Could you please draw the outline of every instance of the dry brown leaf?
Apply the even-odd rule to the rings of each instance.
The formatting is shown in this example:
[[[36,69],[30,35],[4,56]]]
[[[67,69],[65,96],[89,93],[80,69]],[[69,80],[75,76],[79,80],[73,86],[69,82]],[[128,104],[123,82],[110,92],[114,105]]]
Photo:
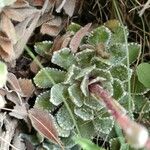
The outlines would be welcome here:
[[[8,37],[12,42],[14,45],[16,43],[17,39],[15,28],[10,19],[3,13],[1,15],[1,21],[0,22],[2,31],[6,33]]]
[[[18,43],[14,45],[14,49],[16,56],[15,54],[15,59],[19,58],[23,51],[26,44],[35,28],[36,28],[36,25],[40,17],[40,12],[38,12],[34,14],[30,17],[33,17],[31,20],[29,27],[27,27],[25,32],[23,38],[22,38],[17,42]]]
[[[32,123],[33,127],[45,137],[51,141],[52,142],[59,145],[63,150],[64,150],[64,149],[60,140],[58,136],[58,134],[53,122],[53,118],[52,115],[50,115],[47,111],[43,111],[43,110],[36,108],[32,108],[34,109],[29,110],[29,117]]]
[[[13,45],[11,41],[8,37],[4,32],[0,31],[0,55],[5,61],[9,61],[14,58],[15,55],[13,49]]]
[[[71,41],[69,46],[72,52],[75,53],[77,52],[79,46],[82,39],[87,33],[91,26],[91,23],[88,24],[80,29],[80,30],[76,32],[76,33],[73,37]]]
[[[68,17],[72,17],[75,9],[76,0],[66,0],[66,2],[63,7],[63,9],[66,11],[64,12],[70,16]]]
[[[29,17],[33,14],[37,12],[37,9],[36,9],[32,7],[27,7],[25,8],[17,8],[19,9],[8,8],[4,9],[4,13],[11,19],[15,21],[22,22],[24,20],[28,17]]]
[[[66,35],[61,36],[57,36],[54,40],[54,42],[52,48],[52,52],[57,51],[68,46],[69,43],[71,38],[71,34],[69,33],[64,34]]]
[[[45,23],[41,26],[41,30],[40,30],[42,34],[47,34],[51,36],[57,36],[59,33],[61,29],[62,19],[59,17],[55,17],[55,18]]]
[[[7,82],[8,80],[9,85],[8,85],[11,90],[13,90],[21,95],[23,95],[23,92],[20,86],[19,82],[17,78],[14,74],[9,72],[7,78]]]
[[[29,107],[28,106],[26,103],[22,103],[21,105],[15,105],[13,109],[12,108],[12,112],[9,113],[9,115],[14,117],[18,119],[23,119],[27,122],[28,122],[27,118],[28,114],[28,112],[27,112]]]
[[[19,78],[18,82],[19,80],[19,84],[23,93],[24,96],[29,98],[33,93],[35,89],[35,88],[31,80],[29,79],[23,79]]]

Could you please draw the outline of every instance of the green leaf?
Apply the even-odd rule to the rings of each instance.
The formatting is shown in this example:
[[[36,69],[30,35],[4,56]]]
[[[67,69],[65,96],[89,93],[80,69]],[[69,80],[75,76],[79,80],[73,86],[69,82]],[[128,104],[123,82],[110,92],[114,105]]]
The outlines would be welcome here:
[[[89,140],[81,137],[74,137],[74,142],[75,140],[76,144],[78,144],[85,150],[104,150],[104,149],[99,147],[93,143]]]
[[[130,68],[128,71],[128,69],[125,65],[121,64],[120,65],[116,65],[111,68],[110,69],[111,75],[115,78],[119,79],[119,80],[124,82],[128,81],[128,76],[130,80],[132,74],[132,70]]]
[[[74,124],[72,119],[71,119],[70,115],[65,106],[62,106],[59,110],[56,115],[56,118],[59,126],[64,129],[67,130],[72,130],[74,128]]]
[[[53,111],[55,107],[54,106],[49,100],[50,98],[50,91],[45,91],[47,92],[44,92],[39,95],[38,96],[36,99],[34,106],[35,107],[40,108],[44,110]]]
[[[67,31],[69,31],[73,33],[74,34],[82,27],[78,24],[71,22],[71,24],[67,27]]]
[[[113,87],[113,98],[117,100],[121,98],[124,94],[123,84],[119,81],[121,80],[115,79],[114,78]]]
[[[84,106],[85,105],[92,109],[97,111],[101,110],[104,106],[100,104],[96,98],[91,95],[90,96],[85,98],[84,102]]]
[[[109,61],[100,57],[93,57],[91,60],[91,65],[96,65],[97,68],[102,69],[107,69],[111,66],[110,65]]]
[[[120,150],[121,144],[120,142],[123,140],[124,142],[124,138],[122,137],[116,137],[118,138],[114,138],[110,140],[110,150]]]
[[[129,58],[129,62],[130,64],[134,63],[137,59],[140,53],[141,47],[142,46],[136,43],[130,43],[128,44]],[[127,60],[125,58],[124,63],[127,64]]]
[[[51,89],[50,98],[50,102],[54,104],[56,106],[57,106],[63,102],[63,99],[66,99],[67,93],[67,86],[60,83],[59,84],[55,84]]]
[[[96,68],[97,69],[92,70],[90,74],[90,77],[94,78],[99,77],[104,78],[102,79],[107,79],[104,81],[111,82],[109,83],[113,82],[113,79],[111,74],[109,70],[100,69]]]
[[[81,70],[81,69],[73,64],[68,70],[67,75],[66,73],[66,77],[64,81],[65,84],[72,84],[75,80],[76,76],[78,75]]]
[[[94,114],[93,110],[92,110],[89,108],[83,105],[82,107],[75,107],[74,109],[74,113],[79,117],[85,121],[89,120],[93,120],[94,118]]]
[[[150,103],[149,99],[145,97],[142,95],[133,95],[133,98],[135,107],[135,111],[133,112],[140,113],[141,114],[150,112]]]
[[[34,82],[36,85],[37,86],[41,88],[47,88],[51,87],[54,83],[59,83],[63,81],[64,81],[66,73],[66,72],[56,69],[47,67],[46,68],[42,68],[36,75],[34,78]]]
[[[7,65],[1,61],[0,62],[0,88],[2,88],[5,84],[7,80],[7,76],[8,72],[7,69]]]
[[[126,27],[122,25],[121,24],[119,21],[114,19],[115,20],[110,20],[105,23],[105,26],[109,28],[112,32],[111,45],[113,45],[117,43],[125,43],[125,37],[129,36],[128,35],[128,32],[127,27]],[[125,30],[125,34],[124,36],[124,32]]]
[[[93,122],[95,128],[97,132],[101,132],[107,134],[109,134],[113,127],[114,123],[113,118],[111,117],[106,117],[102,118],[95,118]]]
[[[110,41],[111,37],[111,32],[108,28],[104,26],[101,26],[93,30],[89,36],[88,37],[88,43],[92,45],[97,45],[101,43],[105,44],[106,47]]]
[[[84,95],[84,96],[88,97],[89,95],[89,91],[88,87],[89,83],[89,76],[87,75],[85,75],[81,83],[80,88],[81,90]]]
[[[41,56],[43,56],[44,57],[52,54],[51,50],[53,43],[50,41],[41,41],[43,42],[39,42],[35,43],[34,48],[36,52],[37,53]]]
[[[51,62],[65,69],[68,69],[72,64],[76,64],[76,61],[74,55],[70,50],[69,48],[64,48],[58,51],[55,51],[53,54]]]
[[[85,138],[91,139],[95,134],[94,126],[92,121],[83,121],[83,120],[78,118],[77,123],[78,125],[79,123],[79,129],[82,137]]]
[[[148,63],[140,63],[142,64],[138,65],[136,72],[137,71],[138,80],[145,86],[145,87],[150,88],[150,64]]]
[[[114,45],[113,45],[107,50],[110,55],[109,60],[110,64],[115,65],[121,63],[126,57],[126,48],[124,44],[116,44]]]
[[[60,127],[57,122],[58,121],[54,120],[54,124],[59,136],[64,137],[69,137],[70,134],[70,130],[66,130]]]
[[[72,101],[76,106],[81,107],[83,104],[84,97],[80,89],[79,85],[75,84],[74,84],[68,88],[69,95]]]
[[[90,49],[86,49],[82,51],[77,53],[76,56],[75,56],[80,67],[87,67],[91,66],[90,61],[91,63],[91,60],[94,56],[95,55],[95,51],[94,51]]]
[[[86,75],[87,75],[95,69],[96,67],[94,64],[93,66],[87,67],[82,69],[77,76],[76,79],[78,79],[85,76]]]
[[[150,90],[144,86],[138,79],[137,75],[134,75],[137,73],[133,73],[132,77],[131,78],[131,91],[133,94],[142,95],[148,92]]]

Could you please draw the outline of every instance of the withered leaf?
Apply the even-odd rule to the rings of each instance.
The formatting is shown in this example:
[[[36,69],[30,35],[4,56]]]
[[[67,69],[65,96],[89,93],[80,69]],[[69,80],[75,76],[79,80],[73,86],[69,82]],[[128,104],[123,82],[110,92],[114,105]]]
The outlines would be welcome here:
[[[20,86],[24,96],[26,97],[30,97],[33,93],[33,92],[35,89],[35,88],[31,80],[29,79],[22,79],[20,78],[18,79],[19,83]]]
[[[14,117],[18,119],[24,119],[27,123],[27,119],[28,111],[27,113],[28,108],[28,104],[24,103],[20,104],[22,105],[17,105],[13,107],[15,108],[11,110],[13,111],[9,113],[9,115]]]
[[[50,115],[47,111],[43,111],[43,110],[36,108],[32,108],[34,109],[30,109],[29,112],[29,117],[32,123],[33,127],[45,137],[51,141],[52,142],[59,145],[62,149],[64,149],[60,140],[58,136],[58,134],[53,122],[53,118],[52,115]]]
[[[62,19],[59,17],[54,17],[56,18],[52,19],[49,21],[45,23],[41,26],[41,28],[40,32],[43,34],[47,34],[51,36],[57,36],[59,33],[61,29]]]
[[[91,23],[88,23],[87,25],[83,27],[78,31],[76,33],[73,37],[71,41],[69,46],[72,52],[75,53],[77,52],[79,46],[82,39],[87,33],[91,26]]]
[[[14,58],[15,55],[13,49],[13,45],[11,41],[6,34],[7,33],[5,33],[1,31],[0,32],[0,56],[6,61],[8,61]]]
[[[16,43],[17,39],[15,28],[10,19],[3,13],[1,15],[1,25],[2,31],[6,33],[8,37],[12,42],[14,45]]]
[[[21,95],[23,95],[23,93],[20,86],[17,78],[14,74],[9,72],[8,75],[7,80],[9,84],[10,85],[8,85],[11,90],[13,90]]]
[[[70,16],[68,17],[72,17],[74,12],[76,1],[77,0],[67,0],[63,7],[64,11],[65,9],[66,14],[67,14]]]

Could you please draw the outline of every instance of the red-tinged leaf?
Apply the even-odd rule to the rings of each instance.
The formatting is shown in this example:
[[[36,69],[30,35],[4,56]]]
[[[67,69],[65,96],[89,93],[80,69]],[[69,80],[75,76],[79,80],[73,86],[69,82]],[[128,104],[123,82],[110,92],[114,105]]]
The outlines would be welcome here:
[[[70,48],[73,53],[76,53],[82,39],[87,33],[91,26],[91,23],[88,24],[80,29],[74,36],[71,41],[70,44]]]
[[[32,108],[34,109],[29,110],[29,117],[32,123],[33,127],[45,137],[51,141],[52,142],[59,145],[62,149],[64,149],[60,140],[59,139],[58,134],[53,122],[53,117],[47,112],[36,108]]]

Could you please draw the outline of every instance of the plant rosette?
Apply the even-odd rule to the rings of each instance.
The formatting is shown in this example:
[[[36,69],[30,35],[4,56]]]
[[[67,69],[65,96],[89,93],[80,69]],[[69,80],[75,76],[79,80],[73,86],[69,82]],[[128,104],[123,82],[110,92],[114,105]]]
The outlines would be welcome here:
[[[140,45],[136,43],[130,43],[126,44],[126,38],[128,38],[128,32],[126,27],[121,25],[117,20],[110,20],[103,25],[94,29],[80,41],[80,45],[77,52],[73,53],[71,49],[68,46],[53,53],[50,64],[55,64],[56,68],[47,67],[40,70],[33,79],[36,86],[46,91],[42,93],[36,98],[35,107],[41,108],[54,114],[56,128],[57,128],[59,135],[66,149],[71,149],[76,145],[72,138],[74,134],[78,134],[84,138],[92,139],[92,138],[97,136],[103,138],[113,133],[114,121],[103,104],[98,102],[96,97],[90,93],[88,87],[90,84],[97,83],[101,85],[106,91],[128,111],[128,105],[130,99],[131,102],[132,113],[149,113],[149,109],[150,103],[147,98],[143,96],[143,91],[136,94],[134,92],[129,100],[128,84],[132,78],[133,71],[127,65],[127,57],[129,57],[129,63],[132,64],[136,59],[140,51]],[[71,32],[75,36],[76,32],[80,30],[80,26],[72,23],[68,28],[67,32]],[[47,144],[50,145],[51,149],[59,149],[57,145],[55,145],[48,141],[46,141],[43,146]],[[52,42],[43,42],[43,47],[51,46]],[[129,56],[127,56],[127,51],[129,52]],[[41,48],[42,50],[42,43],[40,43]],[[145,106],[143,110],[143,106]]]

